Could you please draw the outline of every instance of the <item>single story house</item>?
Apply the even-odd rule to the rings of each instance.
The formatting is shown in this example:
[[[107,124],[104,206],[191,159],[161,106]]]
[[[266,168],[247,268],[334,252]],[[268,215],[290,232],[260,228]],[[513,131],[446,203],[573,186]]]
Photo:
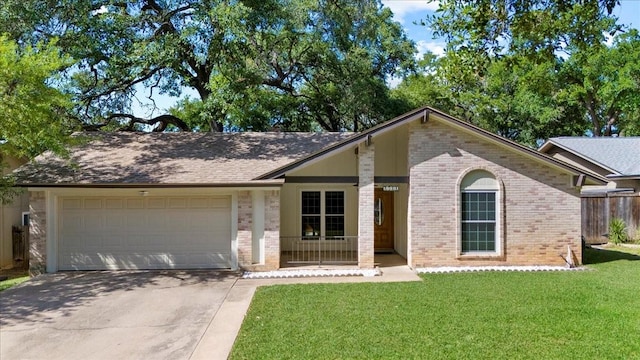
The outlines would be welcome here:
[[[16,171],[21,186],[27,187],[30,194],[31,269],[34,273],[64,270],[202,268],[268,270],[303,264],[353,264],[363,268],[374,268],[376,252],[397,252],[412,267],[493,265],[563,265],[568,246],[581,259],[580,190],[571,180],[580,175],[586,183],[603,184],[606,179],[486,131],[430,107],[422,107],[360,133],[112,133],[90,136],[85,143],[72,149],[68,160],[46,153]]]
[[[539,151],[584,170],[600,175],[606,179],[606,183],[602,185],[585,185],[581,187],[582,203],[582,232],[586,242],[591,244],[607,242],[608,238],[610,220],[614,218],[621,218],[626,224],[629,238],[640,237],[640,137],[559,137],[549,139],[540,147]],[[581,181],[576,177],[577,182]]]

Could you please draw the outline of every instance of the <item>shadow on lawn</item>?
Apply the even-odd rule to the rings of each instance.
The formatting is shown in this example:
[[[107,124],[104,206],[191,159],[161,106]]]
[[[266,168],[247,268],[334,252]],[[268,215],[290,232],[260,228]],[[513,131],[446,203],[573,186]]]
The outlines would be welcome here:
[[[622,260],[635,261],[640,261],[640,256],[620,251],[607,249],[587,248],[585,251],[583,261],[585,265],[592,264],[596,264],[609,262]]]
[[[230,279],[237,278],[238,274],[230,271],[184,270],[170,270],[166,271],[106,271],[62,272],[38,276],[18,286],[6,290],[0,293],[0,328],[18,322],[52,322],[52,313],[68,316],[72,315],[78,307],[88,305],[97,297],[120,291],[131,291],[145,287],[166,288],[203,284],[209,285]]]

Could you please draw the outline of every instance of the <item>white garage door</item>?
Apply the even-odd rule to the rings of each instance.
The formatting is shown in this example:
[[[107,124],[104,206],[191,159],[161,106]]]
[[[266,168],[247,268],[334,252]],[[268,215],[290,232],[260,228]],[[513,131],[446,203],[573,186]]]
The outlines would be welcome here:
[[[229,268],[231,255],[231,198],[227,196],[213,197],[182,196],[177,197],[62,197],[59,203],[58,260],[59,270],[143,269]]]

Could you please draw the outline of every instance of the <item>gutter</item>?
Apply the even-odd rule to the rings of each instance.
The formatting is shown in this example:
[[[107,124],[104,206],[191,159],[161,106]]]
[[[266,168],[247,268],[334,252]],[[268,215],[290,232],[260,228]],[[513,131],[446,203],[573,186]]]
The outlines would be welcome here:
[[[101,184],[91,183],[21,183],[15,185],[16,187],[33,188],[216,188],[249,187],[267,187],[272,186],[281,187],[284,183],[284,179],[276,179],[272,180],[267,180],[227,183],[184,183],[164,184],[160,183],[156,184],[144,183],[105,183]]]

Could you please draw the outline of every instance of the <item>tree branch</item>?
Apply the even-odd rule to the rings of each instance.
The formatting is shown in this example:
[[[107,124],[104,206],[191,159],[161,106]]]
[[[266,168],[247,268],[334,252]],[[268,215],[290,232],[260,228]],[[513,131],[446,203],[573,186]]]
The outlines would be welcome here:
[[[190,127],[181,119],[171,114],[166,114],[155,117],[151,119],[143,119],[130,114],[117,113],[109,115],[106,119],[104,123],[98,124],[87,124],[83,126],[83,131],[98,131],[105,127],[114,121],[120,119],[127,119],[127,121],[124,125],[119,127],[120,131],[135,131],[135,124],[141,124],[151,126],[155,126],[152,131],[155,132],[162,132],[170,125],[174,125],[182,131],[191,131]]]

